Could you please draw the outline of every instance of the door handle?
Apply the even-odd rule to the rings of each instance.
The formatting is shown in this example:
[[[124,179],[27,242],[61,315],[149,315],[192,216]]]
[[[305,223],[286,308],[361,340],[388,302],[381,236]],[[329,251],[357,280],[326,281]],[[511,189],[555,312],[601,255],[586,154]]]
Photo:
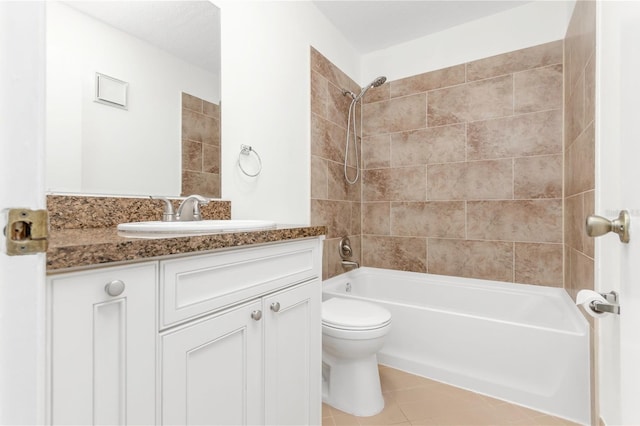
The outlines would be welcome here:
[[[617,218],[612,220],[596,215],[589,215],[586,220],[586,231],[588,236],[593,237],[597,237],[613,231],[618,235],[621,242],[626,243],[630,242],[630,236],[629,232],[630,224],[630,217],[628,211],[622,210]]]

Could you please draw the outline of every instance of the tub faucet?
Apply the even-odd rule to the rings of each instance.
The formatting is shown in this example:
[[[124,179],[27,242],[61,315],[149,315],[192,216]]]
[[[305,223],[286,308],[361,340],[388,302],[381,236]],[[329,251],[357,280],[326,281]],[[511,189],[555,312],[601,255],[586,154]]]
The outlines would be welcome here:
[[[192,195],[185,198],[180,205],[176,214],[177,221],[198,221],[202,220],[200,209],[200,206],[208,204],[210,200],[199,195]]]
[[[357,261],[345,260],[341,260],[341,263],[343,267],[352,267],[359,268],[359,264]]]

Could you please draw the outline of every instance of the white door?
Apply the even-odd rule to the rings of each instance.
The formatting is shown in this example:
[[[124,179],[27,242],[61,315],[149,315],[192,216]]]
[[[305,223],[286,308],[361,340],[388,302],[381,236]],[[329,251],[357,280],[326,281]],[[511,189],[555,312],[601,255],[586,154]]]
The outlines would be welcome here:
[[[640,279],[640,125],[640,49],[640,2],[598,2],[597,53],[597,126],[598,132],[596,146],[596,214],[612,218],[617,217],[619,210],[626,209],[631,213],[630,244],[621,244],[615,235],[602,236],[596,240],[596,290],[603,292],[616,291],[620,294],[621,316],[608,315],[597,320],[598,334],[598,366],[600,414],[607,425],[640,425]]]
[[[45,49],[44,2],[0,2],[0,174],[0,212],[12,207],[39,209],[45,208],[44,187],[44,139]],[[44,424],[45,413],[45,254],[13,257],[6,255],[2,229],[5,225],[4,218],[0,220],[0,424]]]

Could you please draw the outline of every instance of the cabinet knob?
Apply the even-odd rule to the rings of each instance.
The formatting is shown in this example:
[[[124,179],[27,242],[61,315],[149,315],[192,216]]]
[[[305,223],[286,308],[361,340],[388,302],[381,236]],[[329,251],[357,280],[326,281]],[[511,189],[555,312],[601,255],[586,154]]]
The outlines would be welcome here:
[[[105,291],[109,296],[113,296],[113,297],[121,295],[124,292],[125,288],[125,284],[123,281],[119,280],[115,280],[110,282],[105,285]]]
[[[255,321],[259,321],[262,317],[262,311],[260,310],[254,310],[251,314],[251,318],[255,320]]]
[[[280,304],[279,302],[275,302],[270,305],[270,309],[274,312],[279,312],[280,308]]]

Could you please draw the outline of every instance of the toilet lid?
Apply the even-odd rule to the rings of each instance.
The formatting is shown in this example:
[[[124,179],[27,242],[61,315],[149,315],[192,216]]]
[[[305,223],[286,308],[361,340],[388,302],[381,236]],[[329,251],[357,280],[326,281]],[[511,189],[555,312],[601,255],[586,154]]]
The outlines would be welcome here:
[[[322,303],[322,322],[326,325],[340,328],[365,329],[376,328],[385,325],[391,321],[391,314],[387,309],[369,302],[344,298],[335,297],[327,300]]]

